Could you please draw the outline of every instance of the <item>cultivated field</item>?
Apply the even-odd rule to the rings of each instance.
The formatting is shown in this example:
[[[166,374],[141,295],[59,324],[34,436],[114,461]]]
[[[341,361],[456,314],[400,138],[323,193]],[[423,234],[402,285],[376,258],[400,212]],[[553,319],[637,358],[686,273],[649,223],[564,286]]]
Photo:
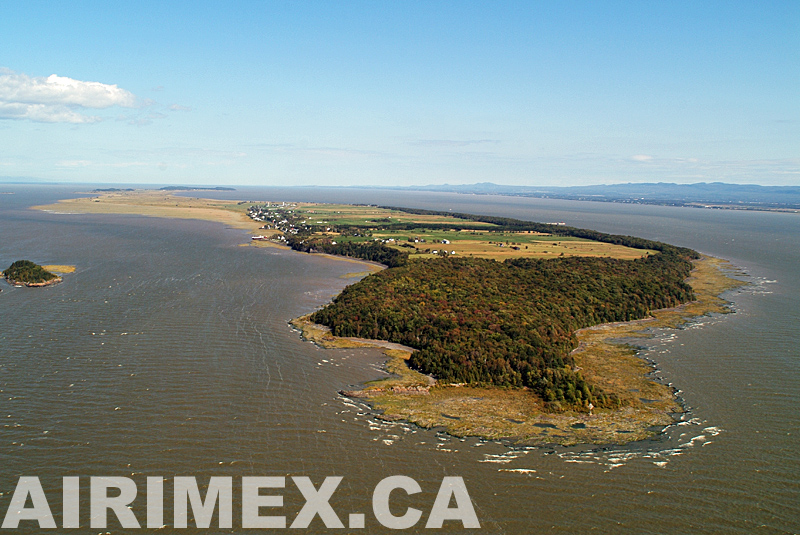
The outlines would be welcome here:
[[[572,237],[555,236],[532,232],[515,232],[501,231],[496,225],[442,215],[414,214],[372,206],[310,203],[271,203],[279,212],[305,223],[322,228],[321,232],[340,242],[382,240],[387,246],[411,252],[410,259],[429,258],[439,255],[469,256],[502,260],[521,257],[542,258],[565,256],[587,256],[629,259],[641,257],[655,252]],[[174,195],[168,192],[148,190],[108,192],[84,198],[64,200],[52,205],[34,207],[43,210],[82,213],[141,215],[146,216],[217,221],[236,228],[246,229],[256,234],[265,234],[259,228],[259,224],[246,216],[247,207],[267,202],[227,201]],[[334,230],[341,227],[360,228],[359,236],[342,236]],[[409,223],[429,225],[435,228],[417,228],[413,230],[393,230],[391,226],[401,226]],[[472,230],[447,229],[436,228],[447,225],[460,226],[468,225]]]
[[[438,215],[420,215],[370,206],[298,203],[292,207],[294,215],[310,224],[330,227],[333,231],[317,233],[328,235],[338,242],[359,242],[380,240],[391,247],[410,252],[412,259],[452,254],[501,260],[524,257],[542,258],[562,256],[587,256],[632,259],[655,253],[650,251],[573,237],[556,236],[534,232],[506,232],[494,224]],[[469,224],[472,230],[447,230],[419,228],[412,230],[392,230],[390,226],[400,226],[405,223],[460,226]],[[361,236],[341,236],[333,230],[341,226],[359,227],[365,231]]]

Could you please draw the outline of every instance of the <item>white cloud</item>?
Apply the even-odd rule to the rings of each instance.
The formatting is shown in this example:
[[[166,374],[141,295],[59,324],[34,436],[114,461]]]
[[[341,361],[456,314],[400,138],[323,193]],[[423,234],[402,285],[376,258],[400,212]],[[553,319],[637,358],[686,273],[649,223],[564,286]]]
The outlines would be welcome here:
[[[8,102],[0,101],[0,119],[26,119],[38,122],[90,123],[100,121],[99,117],[83,115],[65,106],[37,104],[31,104]]]
[[[131,108],[137,105],[137,98],[131,93],[114,85],[76,80],[54,74],[47,77],[33,77],[6,69],[0,69],[0,118],[11,119],[26,119],[38,122],[88,123],[102,120],[98,117],[85,115],[79,111],[85,109],[104,109],[116,106]]]
[[[653,160],[653,156],[647,155],[634,155],[630,157],[632,160],[642,162],[648,162]]]
[[[110,85],[97,82],[87,82],[59,76],[54,74],[46,78],[41,77],[35,78],[27,75],[5,70],[0,75],[0,99],[10,102],[75,106],[100,109],[115,106],[134,107],[137,98],[131,93],[114,85]]]
[[[184,106],[176,104],[173,104],[168,108],[172,111],[190,111],[193,109],[190,107]]]

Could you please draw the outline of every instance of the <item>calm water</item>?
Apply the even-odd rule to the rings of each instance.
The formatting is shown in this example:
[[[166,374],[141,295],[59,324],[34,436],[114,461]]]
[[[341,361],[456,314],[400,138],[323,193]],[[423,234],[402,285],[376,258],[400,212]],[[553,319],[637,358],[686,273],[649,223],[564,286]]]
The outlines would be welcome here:
[[[800,322],[800,216],[789,214],[756,213],[513,198],[362,190],[252,188],[230,193],[231,198],[377,203],[500,215],[573,225],[667,241],[731,260],[746,273],[751,286],[730,296],[735,314],[704,319],[683,330],[658,333],[642,354],[658,363],[658,375],[678,388],[690,411],[684,420],[653,440],[625,446],[517,449],[502,443],[455,439],[437,431],[376,421],[365,407],[337,396],[338,389],[379,376],[380,353],[370,350],[323,350],[301,340],[286,321],[320,306],[352,280],[343,276],[362,268],[344,261],[276,250],[239,247],[249,236],[217,224],[142,218],[41,213],[25,207],[75,195],[76,187],[2,185],[16,195],[0,195],[0,266],[21,258],[78,266],[63,284],[44,289],[17,289],[0,282],[0,515],[4,515],[19,476],[39,476],[58,524],[61,520],[61,477],[82,476],[81,525],[88,526],[88,476],[127,476],[136,481],[141,495],[132,508],[144,525],[145,476],[233,476],[309,476],[318,487],[325,475],[345,477],[330,503],[347,525],[348,513],[366,513],[366,529],[345,532],[385,533],[371,514],[372,490],[381,479],[397,474],[413,477],[424,491],[412,497],[393,494],[399,515],[408,505],[424,511],[423,521],[407,533],[425,533],[424,522],[443,476],[463,476],[485,533],[531,534],[542,533],[795,533],[800,531],[800,416],[800,350],[796,344]],[[272,511],[293,520],[305,501],[288,479],[283,508]],[[120,532],[114,519],[108,529],[67,530],[73,533]],[[461,533],[460,523],[450,521],[438,532]],[[318,517],[305,532],[328,532]],[[235,532],[213,528],[178,530],[183,533]],[[23,522],[18,532],[38,533],[37,523]]]

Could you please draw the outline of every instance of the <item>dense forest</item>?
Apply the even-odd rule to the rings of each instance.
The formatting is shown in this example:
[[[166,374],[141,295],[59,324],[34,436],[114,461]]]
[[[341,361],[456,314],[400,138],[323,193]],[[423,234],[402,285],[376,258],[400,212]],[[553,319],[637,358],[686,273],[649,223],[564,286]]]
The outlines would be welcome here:
[[[37,284],[46,282],[56,278],[57,276],[31,261],[27,260],[19,260],[12,263],[10,267],[3,271],[3,274],[7,280],[20,283],[29,284]]]
[[[628,236],[615,236],[589,230],[506,219],[455,214],[462,218],[490,222],[509,230],[534,230],[587,238],[643,249],[658,250],[657,254],[634,260],[585,257],[565,257],[550,259],[515,259],[502,262],[477,258],[449,257],[408,262],[404,253],[377,243],[332,245],[328,242],[298,239],[293,246],[380,261],[392,267],[349,286],[327,306],[311,315],[311,321],[331,327],[334,335],[388,340],[416,348],[409,365],[444,382],[531,388],[547,402],[577,406],[615,406],[620,401],[584,380],[569,354],[578,345],[574,330],[606,322],[627,321],[647,317],[651,310],[676,306],[694,299],[692,289],[684,282],[691,269],[690,260],[700,256],[692,250]]]
[[[329,305],[313,314],[312,321],[331,327],[334,335],[383,339],[417,348],[410,362],[413,367],[446,383],[464,383],[531,388],[545,400],[579,404],[612,405],[616,402],[585,381],[575,369],[569,352],[577,346],[574,330],[601,323],[645,318],[651,310],[674,306],[693,299],[692,289],[683,282],[690,270],[690,263],[663,253],[632,261],[599,258],[573,257],[542,260],[519,259],[502,262],[473,258],[447,258],[416,261],[374,274],[347,288]]]
[[[301,234],[299,237],[289,236],[287,243],[292,249],[304,252],[315,252],[354,257],[383,264],[390,268],[405,265],[409,253],[388,247],[378,242],[355,242],[333,243],[330,238],[323,238],[311,239]]]

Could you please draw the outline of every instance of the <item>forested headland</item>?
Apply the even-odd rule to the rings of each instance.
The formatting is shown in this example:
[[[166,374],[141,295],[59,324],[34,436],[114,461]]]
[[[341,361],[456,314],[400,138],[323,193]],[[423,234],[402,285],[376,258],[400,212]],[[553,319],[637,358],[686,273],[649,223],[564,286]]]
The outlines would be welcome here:
[[[374,274],[346,288],[332,303],[311,315],[311,321],[330,327],[333,335],[387,340],[416,348],[409,365],[445,383],[529,388],[552,406],[614,407],[620,405],[617,397],[586,381],[569,354],[577,345],[575,330],[603,323],[647,318],[652,310],[672,307],[695,299],[692,289],[685,281],[698,254],[692,250],[630,236],[609,235],[590,230],[463,214],[446,214],[468,220],[488,222],[499,227],[581,237],[659,252],[634,260],[588,257],[566,257],[546,259],[517,258],[500,262],[481,258],[447,257],[409,261],[407,253],[375,242],[333,245],[328,238],[316,239],[312,236],[293,236],[289,244],[296,249],[325,251],[386,263],[391,268]]]

